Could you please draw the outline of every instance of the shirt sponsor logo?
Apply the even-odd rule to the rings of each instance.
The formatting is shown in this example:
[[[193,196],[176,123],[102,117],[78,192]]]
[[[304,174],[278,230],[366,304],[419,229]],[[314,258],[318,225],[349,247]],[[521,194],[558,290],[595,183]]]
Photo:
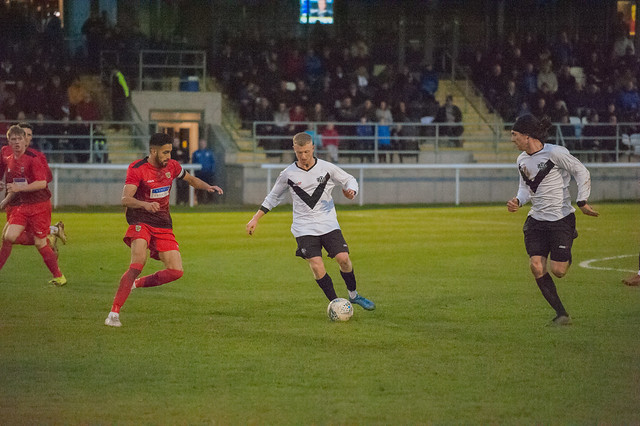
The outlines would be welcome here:
[[[14,178],[13,181],[14,184],[22,186],[26,186],[28,183],[26,178]]]
[[[148,183],[153,183],[156,181],[153,179],[145,181]]]
[[[150,198],[155,199],[159,198],[163,198],[169,195],[170,186],[163,186],[165,187],[153,188],[151,189],[150,194]]]

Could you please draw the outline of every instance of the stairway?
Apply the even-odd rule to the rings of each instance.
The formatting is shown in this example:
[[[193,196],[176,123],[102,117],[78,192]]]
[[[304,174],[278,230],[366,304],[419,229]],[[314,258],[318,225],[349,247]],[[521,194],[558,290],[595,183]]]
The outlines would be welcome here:
[[[489,111],[484,100],[476,91],[471,82],[464,80],[451,81],[442,79],[436,94],[436,99],[442,106],[448,93],[453,95],[454,103],[461,109],[465,126],[463,137],[463,147],[458,149],[472,152],[473,162],[482,163],[511,163],[515,161],[519,153],[510,141],[510,132],[504,129],[504,125],[500,116]]]

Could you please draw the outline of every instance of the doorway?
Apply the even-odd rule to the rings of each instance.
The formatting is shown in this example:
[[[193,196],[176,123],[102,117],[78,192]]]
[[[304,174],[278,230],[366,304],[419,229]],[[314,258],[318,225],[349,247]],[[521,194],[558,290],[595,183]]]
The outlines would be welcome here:
[[[194,151],[198,149],[198,142],[200,138],[205,137],[201,132],[203,116],[203,112],[199,111],[195,112],[187,112],[165,111],[152,110],[150,113],[150,121],[157,122],[155,132],[162,132],[179,138],[182,149],[189,153],[190,160]]]

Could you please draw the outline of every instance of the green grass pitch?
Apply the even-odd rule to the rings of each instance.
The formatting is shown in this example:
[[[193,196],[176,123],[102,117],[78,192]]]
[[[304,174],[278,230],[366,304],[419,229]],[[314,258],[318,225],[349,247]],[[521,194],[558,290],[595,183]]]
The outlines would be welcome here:
[[[129,249],[121,242],[126,226],[122,212],[60,211],[52,216],[65,221],[70,243],[61,247],[60,264],[70,283],[61,288],[47,286],[48,272],[34,247],[16,247],[0,275],[0,424],[579,424],[640,424],[640,289],[624,287],[619,280],[637,269],[640,226],[637,203],[595,203],[602,216],[593,219],[577,212],[579,236],[574,245],[574,264],[566,277],[555,282],[575,324],[561,329],[546,326],[554,314],[540,294],[529,271],[521,230],[527,209],[511,215],[504,206],[373,208],[339,208],[339,219],[350,248],[360,292],[378,303],[373,313],[356,306],[353,318],[347,323],[331,323],[326,316],[327,302],[304,261],[294,256],[295,240],[290,234],[291,208],[283,205],[263,218],[254,237],[246,236],[244,228],[254,211],[174,211],[175,232],[181,246],[185,275],[177,282],[156,288],[134,290],[121,312],[122,329],[103,326],[120,278],[129,263]],[[325,262],[340,297],[347,295],[335,261]],[[156,272],[161,264],[149,259],[143,273]]]

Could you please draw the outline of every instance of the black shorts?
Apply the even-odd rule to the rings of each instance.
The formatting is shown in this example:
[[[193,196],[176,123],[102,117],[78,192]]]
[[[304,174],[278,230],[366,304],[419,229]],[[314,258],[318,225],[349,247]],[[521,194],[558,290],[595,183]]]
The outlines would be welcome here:
[[[571,214],[557,221],[539,221],[529,216],[525,222],[523,229],[526,250],[529,256],[541,256],[546,258],[550,255],[551,260],[559,262],[571,261],[571,250],[573,241],[576,235],[575,229],[576,220],[575,216],[572,212]]]
[[[296,237],[298,247],[296,251],[296,255],[305,259],[322,256],[322,248],[324,247],[329,257],[332,258],[338,254],[344,252],[349,253],[349,249],[340,229],[336,229],[326,234],[318,236],[304,236]]]

